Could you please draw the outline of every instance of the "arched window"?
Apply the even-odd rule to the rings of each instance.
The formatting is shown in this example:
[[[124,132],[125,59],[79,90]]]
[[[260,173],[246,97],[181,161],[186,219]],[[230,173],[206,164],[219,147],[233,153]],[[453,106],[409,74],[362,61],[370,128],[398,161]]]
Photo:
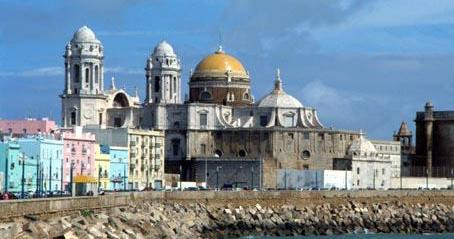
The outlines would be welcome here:
[[[246,157],[247,154],[245,150],[243,149],[239,150],[238,156],[239,155],[241,157]]]
[[[74,67],[74,82],[79,82],[80,80],[80,66],[77,64],[75,64]]]
[[[71,113],[71,118],[70,116],[71,121],[70,124],[72,125],[76,125],[76,112],[74,111],[72,112]]]
[[[223,154],[221,150],[217,149],[215,151],[214,157],[222,157]]]
[[[177,156],[179,155],[180,143],[180,139],[172,139],[172,148],[173,156]]]
[[[302,159],[306,160],[310,158],[310,152],[307,150],[302,151],[302,155],[301,153]]]
[[[209,92],[205,91],[201,93],[200,98],[202,101],[209,100],[211,99],[211,94]]]
[[[249,94],[247,93],[246,92],[243,96],[243,100],[248,100],[249,98]]]
[[[160,77],[158,76],[155,77],[154,86],[154,90],[155,92],[159,92],[160,90]]]
[[[88,83],[89,81],[89,70],[87,67],[85,70],[85,82]]]
[[[97,64],[95,67],[95,83],[98,83],[99,77],[99,70]]]

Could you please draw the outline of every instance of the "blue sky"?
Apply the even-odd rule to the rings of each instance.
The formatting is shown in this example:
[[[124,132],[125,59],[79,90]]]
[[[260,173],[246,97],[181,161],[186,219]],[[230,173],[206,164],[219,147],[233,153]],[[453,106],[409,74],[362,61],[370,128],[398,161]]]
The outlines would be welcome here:
[[[190,69],[195,67],[198,61],[216,49],[220,39],[226,51],[240,59],[252,76],[253,94],[257,100],[272,89],[276,67],[280,67],[285,90],[302,101],[304,105],[317,108],[320,120],[328,127],[357,130],[362,129],[371,138],[389,139],[402,121],[407,121],[413,129],[415,112],[422,110],[425,102],[431,100],[437,110],[454,109],[454,1],[394,0],[369,1],[341,0],[303,0],[273,1],[269,0],[205,1],[132,0],[28,1],[0,0],[0,118],[11,119],[27,117],[52,117],[58,122],[60,118],[60,100],[58,96],[63,90],[63,55],[65,45],[80,26],[87,25],[95,31],[105,47],[106,85],[110,84],[108,79],[115,75],[118,86],[124,87],[132,93],[135,86],[139,87],[139,92],[143,97],[145,86],[144,68],[147,57],[158,42],[165,39],[173,45],[183,64],[183,81],[187,82]]]

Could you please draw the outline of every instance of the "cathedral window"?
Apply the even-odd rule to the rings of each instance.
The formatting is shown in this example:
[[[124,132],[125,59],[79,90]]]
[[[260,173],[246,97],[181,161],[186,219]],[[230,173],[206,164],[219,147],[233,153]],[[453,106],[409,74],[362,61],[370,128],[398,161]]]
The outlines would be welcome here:
[[[202,101],[209,100],[211,99],[211,94],[209,92],[205,91],[203,93],[202,91],[200,98]]]
[[[74,82],[79,82],[80,80],[80,66],[76,64],[75,66],[74,64]]]
[[[264,127],[268,124],[268,117],[265,115],[261,115],[260,118],[260,125]]]
[[[155,78],[154,84],[154,88],[155,92],[159,92],[161,87],[160,84],[160,78],[161,77],[157,76]]]
[[[89,70],[87,67],[85,70],[85,82],[88,83],[89,81]]]
[[[207,115],[206,113],[202,113],[201,115],[200,113],[200,126],[207,126]]]
[[[217,149],[216,151],[215,149],[215,153],[214,156],[217,157],[221,157],[223,154],[221,150]]]
[[[245,150],[244,151],[243,149],[239,151],[238,155],[241,157],[246,157],[247,154]]]
[[[95,67],[95,83],[98,83],[99,75],[99,70],[97,64]]]
[[[71,112],[71,120],[70,124],[72,125],[76,125],[76,112],[72,111],[74,112]]]
[[[180,146],[180,140],[178,139],[173,139],[172,142],[172,148],[173,156],[178,156],[178,154]]]
[[[304,150],[301,155],[302,157],[302,159],[306,160],[310,158],[310,156],[311,156],[309,151],[308,150]]]
[[[293,127],[295,123],[294,120],[294,115],[292,114],[287,114],[289,115],[285,115],[284,118],[284,125],[287,127]]]

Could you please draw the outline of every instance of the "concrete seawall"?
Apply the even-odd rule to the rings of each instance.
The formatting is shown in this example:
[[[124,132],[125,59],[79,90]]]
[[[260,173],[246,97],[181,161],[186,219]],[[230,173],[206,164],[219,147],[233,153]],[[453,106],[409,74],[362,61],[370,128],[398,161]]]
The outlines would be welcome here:
[[[96,209],[118,207],[127,205],[132,202],[153,201],[179,201],[198,202],[221,203],[239,202],[249,200],[271,200],[296,201],[300,200],[309,201],[349,198],[377,199],[381,198],[400,197],[410,197],[423,202],[435,197],[446,197],[454,200],[454,190],[434,191],[421,191],[409,190],[399,191],[308,191],[304,192],[288,191],[259,192],[243,191],[236,192],[226,191],[214,192],[216,191],[194,191],[172,192],[140,192],[120,193],[94,197],[77,197],[18,200],[0,201],[0,219],[5,219],[27,215],[44,214],[67,212],[88,209]]]

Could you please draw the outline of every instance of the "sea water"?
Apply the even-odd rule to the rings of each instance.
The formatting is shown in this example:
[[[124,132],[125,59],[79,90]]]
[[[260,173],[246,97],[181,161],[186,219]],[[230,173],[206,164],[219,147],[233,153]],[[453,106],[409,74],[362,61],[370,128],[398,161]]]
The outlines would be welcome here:
[[[251,236],[245,237],[241,237],[241,239],[313,239],[317,238],[328,239],[352,239],[356,238],[373,239],[412,239],[454,239],[454,234],[447,233],[445,234],[352,234],[344,235],[322,236],[305,236],[283,237]]]

